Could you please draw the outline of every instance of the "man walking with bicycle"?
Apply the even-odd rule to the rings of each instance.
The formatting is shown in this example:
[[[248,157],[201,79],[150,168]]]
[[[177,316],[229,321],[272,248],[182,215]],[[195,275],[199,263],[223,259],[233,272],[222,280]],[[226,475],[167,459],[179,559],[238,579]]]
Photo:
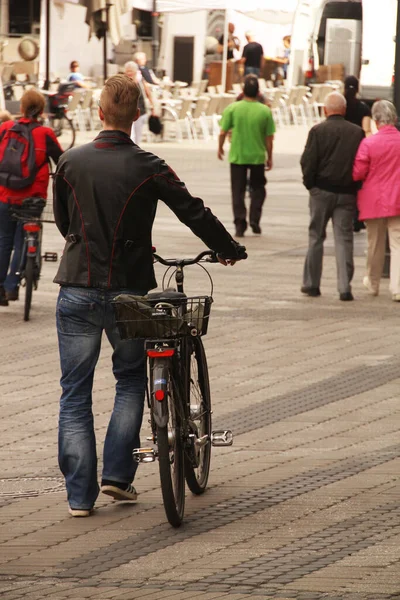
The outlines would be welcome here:
[[[123,74],[109,78],[102,91],[99,106],[99,116],[103,123],[103,130],[92,143],[67,151],[59,163],[54,184],[54,209],[56,224],[67,242],[55,281],[61,286],[57,306],[57,325],[62,376],[59,427],[59,465],[65,477],[70,514],[75,517],[89,517],[99,492],[96,449],[92,407],[92,386],[103,330],[113,348],[113,372],[116,379],[116,392],[114,406],[105,439],[101,491],[117,500],[136,500],[137,494],[132,484],[137,466],[132,457],[133,448],[139,447],[139,434],[143,413],[145,386],[145,357],[143,340],[120,340],[111,301],[120,293],[143,295],[157,286],[154,274],[151,235],[158,199],[163,200],[176,215],[209,247],[221,255],[220,262],[232,264],[244,256],[244,251],[200,199],[192,197],[184,185],[164,161],[134,144],[130,138],[132,122],[139,117],[138,102],[140,91],[136,83]]]
[[[43,95],[35,90],[29,90],[21,97],[21,110],[23,117],[16,122],[10,120],[0,125],[0,306],[7,306],[10,301],[18,300],[19,292],[19,277],[16,273],[20,264],[22,241],[22,229],[21,222],[17,223],[11,216],[9,211],[10,205],[21,205],[24,199],[35,197],[46,199],[49,179],[49,167],[48,162],[50,157],[56,164],[63,151],[54,133],[50,128],[42,126],[38,121],[45,107],[45,99]],[[10,259],[14,247],[14,253],[10,268]]]

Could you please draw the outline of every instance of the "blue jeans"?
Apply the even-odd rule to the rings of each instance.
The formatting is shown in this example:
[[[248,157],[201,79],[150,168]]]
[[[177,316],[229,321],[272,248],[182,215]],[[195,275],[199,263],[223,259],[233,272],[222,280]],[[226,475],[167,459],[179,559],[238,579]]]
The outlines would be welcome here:
[[[260,73],[260,68],[258,67],[245,66],[245,75],[253,74],[259,77]]]
[[[120,340],[111,302],[118,294],[127,290],[115,291],[63,286],[60,290],[56,311],[61,370],[61,384],[62,390],[59,421],[59,466],[65,478],[69,505],[74,508],[87,510],[93,507],[99,492],[97,477],[97,460],[92,408],[92,390],[95,367],[99,357],[103,329],[114,350],[112,357],[113,371],[116,381],[115,401],[104,444],[103,467],[102,478],[128,484],[134,479],[137,466],[132,457],[133,449],[140,446],[139,435],[142,421],[146,380],[144,347],[143,340]],[[146,291],[128,291],[142,296]]]
[[[0,202],[0,286],[2,286],[8,291],[12,291],[16,290],[19,284],[19,276],[16,275],[20,265],[23,235],[22,223],[13,220],[10,216],[8,203]],[[10,267],[10,260],[14,248],[13,256]]]

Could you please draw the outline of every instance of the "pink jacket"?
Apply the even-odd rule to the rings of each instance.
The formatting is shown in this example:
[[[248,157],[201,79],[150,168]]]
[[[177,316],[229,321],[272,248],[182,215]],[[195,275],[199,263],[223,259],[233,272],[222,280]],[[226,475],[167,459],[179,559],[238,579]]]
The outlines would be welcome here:
[[[363,140],[360,145],[356,156],[353,168],[353,178],[357,181],[363,181],[362,189],[358,192],[357,203],[360,214],[359,219],[364,220],[396,216],[400,216],[400,132],[392,125],[382,127],[376,134]]]

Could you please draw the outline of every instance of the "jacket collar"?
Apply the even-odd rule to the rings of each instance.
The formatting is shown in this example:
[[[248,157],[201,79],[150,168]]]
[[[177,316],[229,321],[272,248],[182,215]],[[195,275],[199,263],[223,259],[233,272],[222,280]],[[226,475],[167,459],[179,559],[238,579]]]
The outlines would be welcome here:
[[[389,133],[398,132],[398,129],[393,125],[385,125],[379,129],[377,133],[378,134],[385,134]]]
[[[327,117],[327,120],[344,120],[344,116],[343,116],[339,114],[334,114]]]
[[[120,144],[126,144],[135,145],[131,139],[125,132],[118,130],[102,130],[95,139],[94,141],[106,141],[111,143]]]

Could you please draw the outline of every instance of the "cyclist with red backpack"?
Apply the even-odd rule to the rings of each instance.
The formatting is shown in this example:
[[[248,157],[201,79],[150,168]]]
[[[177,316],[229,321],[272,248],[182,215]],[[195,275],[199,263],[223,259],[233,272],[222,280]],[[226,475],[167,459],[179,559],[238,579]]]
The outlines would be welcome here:
[[[20,255],[22,243],[22,229],[21,224],[12,219],[9,213],[10,204],[20,205],[24,199],[32,197],[40,197],[46,199],[49,180],[49,157],[57,164],[59,158],[63,152],[52,129],[42,126],[38,121],[45,107],[45,97],[36,90],[29,90],[21,97],[21,112],[23,116],[17,121],[7,121],[0,126],[0,306],[7,306],[10,300],[18,300],[19,284],[19,277],[15,274],[20,262]],[[10,269],[10,260],[13,248],[15,252]]]

